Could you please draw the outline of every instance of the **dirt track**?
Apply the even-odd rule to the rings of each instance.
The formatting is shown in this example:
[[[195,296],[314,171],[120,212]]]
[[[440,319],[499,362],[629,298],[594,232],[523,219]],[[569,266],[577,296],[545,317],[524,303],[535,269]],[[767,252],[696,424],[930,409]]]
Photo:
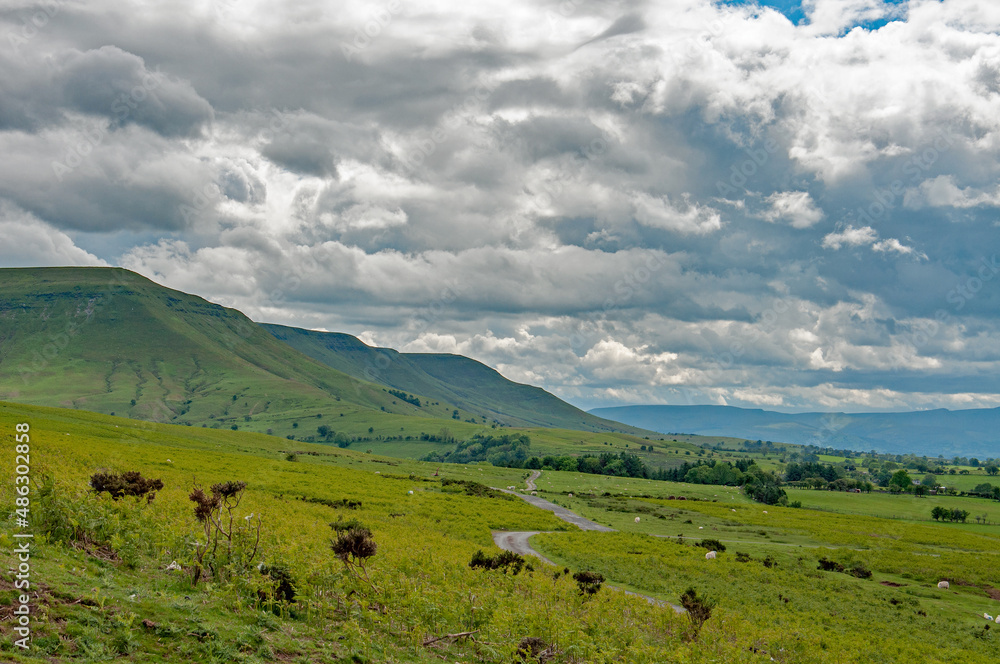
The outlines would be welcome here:
[[[515,495],[538,508],[553,512],[557,517],[584,530],[607,532],[613,532],[613,529],[594,522],[556,504],[536,496],[532,496],[501,489],[505,493]],[[528,555],[536,557],[549,565],[557,565],[531,547],[529,541],[530,537],[544,531],[496,531],[491,534],[495,543],[501,549],[523,555]],[[663,606],[669,606],[679,613],[686,612],[682,607],[638,593],[610,586],[616,589],[631,595],[645,599],[651,603]],[[534,481],[540,475],[540,471],[534,471],[532,475],[525,483],[533,491]]]

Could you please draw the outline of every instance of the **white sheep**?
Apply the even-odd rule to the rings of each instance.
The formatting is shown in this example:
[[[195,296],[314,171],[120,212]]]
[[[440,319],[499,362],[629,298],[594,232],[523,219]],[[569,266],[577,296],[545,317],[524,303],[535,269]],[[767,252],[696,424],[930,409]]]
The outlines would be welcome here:
[[[999,624],[1000,624],[1000,616],[999,614],[996,618],[995,622]]]
[[[414,491],[413,490],[409,490],[408,493],[408,495],[413,495],[414,493]]]
[[[984,613],[983,616],[987,621],[992,621],[994,620],[993,616],[989,615],[988,613]],[[997,616],[1000,617],[1000,615]]]
[[[948,581],[940,581],[936,586],[940,589],[949,589],[950,585]]]
[[[763,510],[764,515],[765,514],[768,514],[767,510]]]
[[[573,493],[569,493],[567,497],[569,498],[573,498],[574,496],[574,494]]]
[[[732,512],[736,512],[737,510],[735,509],[731,509]]]
[[[536,491],[532,491],[531,494],[533,496],[537,496],[537,492]]]
[[[703,529],[703,527],[701,526],[697,527],[700,529]]]
[[[638,516],[634,518],[635,523],[639,523],[640,521],[640,516],[639,518]]]
[[[709,551],[709,552],[705,554],[706,561],[707,560],[712,560],[716,559],[717,553],[716,555],[716,551]]]

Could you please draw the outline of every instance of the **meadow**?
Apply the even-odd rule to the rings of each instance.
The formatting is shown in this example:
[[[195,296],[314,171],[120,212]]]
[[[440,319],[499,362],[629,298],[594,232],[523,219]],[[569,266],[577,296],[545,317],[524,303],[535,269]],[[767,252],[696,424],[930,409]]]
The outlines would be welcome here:
[[[289,662],[511,662],[524,637],[538,637],[556,649],[550,662],[970,662],[996,661],[1000,642],[977,615],[1000,608],[986,593],[996,581],[998,537],[980,529],[806,509],[766,508],[747,500],[737,489],[544,471],[538,481],[539,493],[622,532],[583,533],[518,499],[489,493],[484,487],[524,486],[525,471],[484,465],[432,464],[253,433],[141,422],[81,411],[0,403],[0,429],[7,439],[0,460],[14,468],[13,430],[17,422],[31,425],[32,528],[40,537],[31,557],[35,620],[32,651],[19,651],[8,625],[1,628],[0,657],[10,661]],[[187,496],[193,488],[233,480],[248,483],[236,516],[238,553],[260,517],[259,554],[249,563],[232,558],[221,572],[192,585],[195,544],[203,535]],[[554,569],[537,561],[517,575],[468,567],[477,549],[493,555],[493,530],[543,530],[531,542],[560,566]],[[599,571],[609,583],[675,603],[689,586],[718,603],[697,637],[689,619],[664,606],[606,588],[593,595],[582,594],[571,575],[579,571]],[[89,476],[100,469],[136,470],[165,484],[153,501],[115,500],[86,489]],[[362,522],[378,546],[361,577],[331,552],[332,523]],[[285,569],[295,582],[295,602],[277,601],[256,564]],[[815,569],[821,556],[872,570],[870,580]],[[0,614],[8,617],[17,597],[9,571],[0,580]],[[711,562],[693,543],[706,536],[727,542],[727,550]],[[17,529],[8,517],[0,544],[9,553]],[[13,483],[0,484],[0,503],[14,505]],[[65,526],[42,539],[42,522]],[[954,581],[949,592],[935,588],[940,577]],[[750,556],[750,562],[736,562],[737,550]],[[919,499],[929,507],[939,498]]]

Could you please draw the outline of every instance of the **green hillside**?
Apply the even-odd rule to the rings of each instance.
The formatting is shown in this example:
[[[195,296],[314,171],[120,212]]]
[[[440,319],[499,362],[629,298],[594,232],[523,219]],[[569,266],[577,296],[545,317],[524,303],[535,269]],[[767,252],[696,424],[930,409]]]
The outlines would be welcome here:
[[[444,406],[420,408],[393,398],[381,388],[338,372],[291,349],[237,311],[156,284],[132,272],[114,268],[0,269],[0,397],[32,404],[79,408],[147,420],[255,430],[270,428],[293,431],[292,423],[300,418],[351,413],[360,411],[429,417],[450,416],[452,410]]]
[[[308,330],[272,324],[263,324],[265,329],[297,350],[333,368],[356,377],[410,393],[421,394],[509,426],[555,427],[600,432],[616,431],[645,434],[649,432],[591,415],[561,400],[540,388],[510,381],[490,367],[467,357],[450,354],[401,353],[393,349],[370,347],[351,335]]]

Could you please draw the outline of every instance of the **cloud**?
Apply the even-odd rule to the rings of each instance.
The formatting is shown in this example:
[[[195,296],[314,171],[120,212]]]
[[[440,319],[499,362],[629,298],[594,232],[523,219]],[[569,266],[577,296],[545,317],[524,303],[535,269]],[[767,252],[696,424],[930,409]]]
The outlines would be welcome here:
[[[874,0],[813,0],[803,4],[800,24],[761,5],[700,0],[637,4],[495,2],[407,5],[378,22],[377,7],[365,2],[272,4],[183,2],[167,4],[99,1],[60,4],[59,15],[15,48],[0,48],[0,192],[5,234],[33,250],[2,260],[123,264],[165,283],[242,309],[255,318],[357,333],[394,347],[466,353],[585,404],[622,400],[692,400],[799,408],[829,404],[988,403],[997,389],[1000,280],[966,289],[995,240],[1000,154],[1000,8],[978,1],[887,3]],[[33,4],[19,3],[0,14],[0,34],[16,32]],[[923,392],[930,377],[941,392]]]
[[[69,236],[9,204],[0,204],[0,265],[7,267],[103,266],[108,266],[107,262],[78,247]]]
[[[772,206],[763,213],[764,220],[775,222],[780,220],[787,221],[795,228],[809,228],[823,219],[824,213],[815,204],[808,192],[780,192],[770,195],[765,201]]]

